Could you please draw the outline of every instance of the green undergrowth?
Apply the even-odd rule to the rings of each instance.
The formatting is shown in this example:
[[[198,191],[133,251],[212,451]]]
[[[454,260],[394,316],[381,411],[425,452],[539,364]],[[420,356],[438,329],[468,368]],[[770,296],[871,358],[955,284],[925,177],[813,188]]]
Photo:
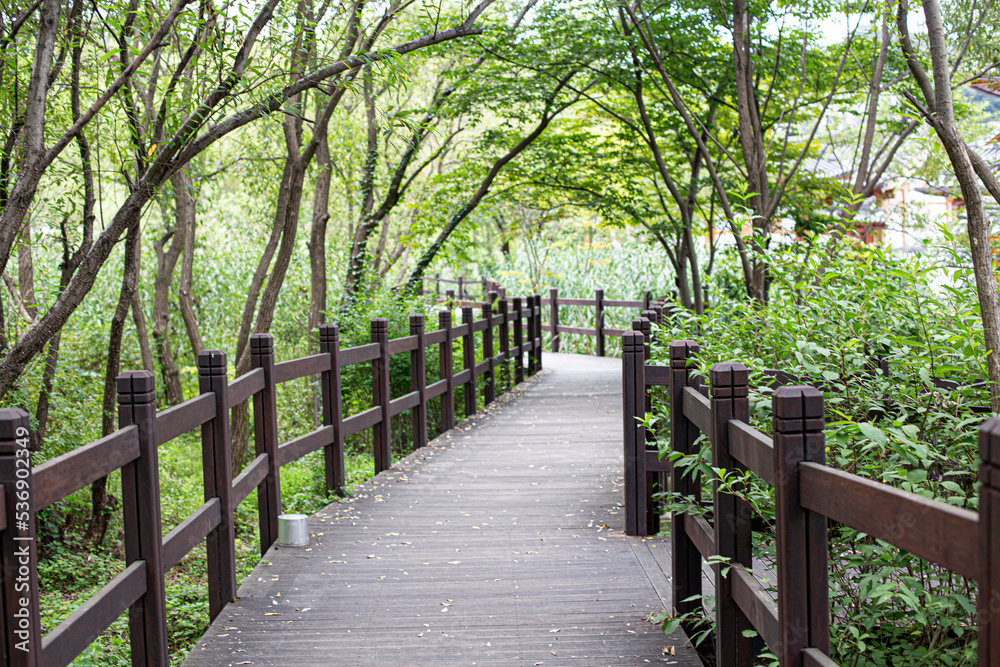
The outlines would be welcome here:
[[[750,303],[741,294],[716,290],[711,311],[703,317],[679,315],[660,334],[660,341],[692,339],[701,345],[691,370],[708,384],[710,366],[717,362],[741,362],[751,369],[750,416],[751,425],[768,435],[772,433],[771,392],[760,371],[780,368],[824,389],[826,413],[826,465],[941,502],[974,511],[978,508],[978,426],[988,415],[989,397],[984,386],[969,386],[986,374],[982,332],[972,277],[961,265],[948,246],[936,249],[936,257],[908,258],[878,249],[844,245],[831,254],[826,246],[804,244],[774,251],[769,258],[773,282],[767,306]],[[931,665],[956,666],[976,664],[976,583],[846,526],[831,522],[829,537],[829,576],[833,658],[846,666]],[[702,498],[712,498],[712,480],[724,491],[746,499],[759,519],[754,537],[755,557],[774,567],[774,491],[754,474],[712,468],[710,446],[703,436],[696,454],[685,456],[670,451],[664,430],[659,442],[662,452],[683,470],[702,473]],[[668,495],[668,509],[699,513],[711,510],[677,494]],[[651,423],[667,423],[670,410],[660,393]],[[891,529],[898,534],[914,529],[918,522],[901,520]],[[668,363],[666,345],[655,346],[655,363]],[[959,389],[938,389],[935,380],[957,380]],[[873,370],[876,355],[887,361],[889,373]],[[678,619],[663,619],[668,630]]]

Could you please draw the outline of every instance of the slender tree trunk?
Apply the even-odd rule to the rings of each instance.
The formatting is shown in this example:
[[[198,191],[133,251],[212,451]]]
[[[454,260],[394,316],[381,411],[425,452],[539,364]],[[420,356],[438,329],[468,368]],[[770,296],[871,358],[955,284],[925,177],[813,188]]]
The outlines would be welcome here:
[[[23,158],[16,182],[7,198],[0,214],[0,274],[6,269],[16,237],[30,209],[45,167],[43,163],[45,155],[44,138],[46,119],[46,99],[48,91],[48,78],[59,33],[60,2],[56,0],[44,0],[41,5],[33,54],[33,62],[26,93],[23,139]]]
[[[35,412],[36,426],[31,432],[31,451],[40,451],[44,443],[51,406],[51,397],[54,386],[54,378],[57,371],[59,350],[61,335],[57,334],[52,339],[49,344],[44,366],[40,390]]]
[[[126,236],[124,266],[119,300],[111,321],[109,337],[102,407],[102,436],[108,435],[116,430],[116,419],[117,377],[120,371],[120,356],[125,323],[138,285],[138,276],[140,260],[140,245],[139,220],[137,215],[134,222],[130,225]],[[95,546],[102,543],[107,530],[110,512],[113,508],[113,502],[107,492],[107,477],[102,477],[91,484],[92,506],[92,515],[84,538]]]
[[[329,218],[329,201],[332,171],[327,136],[322,136],[317,149],[316,160],[319,171],[316,181],[313,200],[312,224],[308,246],[310,261],[311,293],[308,323],[310,334],[318,329],[326,320],[327,280],[326,237]]]
[[[275,225],[281,227],[281,243],[266,285],[262,294],[254,328],[254,333],[265,333],[270,330],[277,302],[294,250],[305,175],[302,161],[290,155],[287,160],[286,172],[289,176],[284,183],[286,191],[279,199],[285,204],[278,210]],[[243,468],[248,454],[250,429],[248,406],[244,403],[232,410],[232,464],[234,475]],[[252,368],[248,344],[238,354],[235,371],[236,377],[240,377]]]
[[[162,375],[163,394],[165,405],[175,405],[183,401],[183,394],[179,371],[175,361],[170,338],[170,323],[169,300],[174,271],[184,245],[185,226],[181,221],[188,212],[189,206],[187,189],[184,182],[186,175],[182,170],[171,179],[175,195],[176,213],[169,248],[163,249],[165,238],[158,241],[155,245],[157,256],[157,272],[154,285],[154,294],[152,320],[152,335]]]
[[[318,169],[313,198],[312,224],[308,246],[310,261],[310,306],[308,316],[308,328],[311,336],[315,339],[315,333],[326,320],[327,282],[326,238],[329,219],[329,203],[332,175],[332,167],[327,135],[320,137],[316,153],[316,161]],[[314,389],[312,399],[313,424],[315,428],[319,426],[322,416],[322,394]],[[318,387],[319,376],[313,376],[314,387]]]
[[[145,314],[142,307],[140,291],[137,289],[133,292],[131,308],[140,354],[143,369],[155,373],[153,357]]]
[[[195,239],[197,231],[197,218],[195,214],[188,220],[189,224],[184,234],[184,245],[182,262],[181,277],[178,293],[178,301],[181,314],[190,343],[194,359],[203,351],[204,346],[194,308],[192,293],[194,250]]]
[[[375,172],[378,160],[378,127],[372,85],[371,66],[364,69],[364,82],[367,128],[367,148],[361,187],[362,191],[362,205],[358,225],[354,236],[345,283],[342,311],[349,310],[354,304],[357,293],[362,290],[368,261],[368,240],[378,221],[371,215],[374,204],[374,190]]]
[[[933,100],[927,100],[934,110],[934,127],[947,153],[961,189],[966,209],[968,235],[987,352],[987,368],[990,384],[991,406],[994,413],[1000,413],[1000,310],[989,242],[989,220],[986,215],[980,184],[955,120],[951,86],[950,66],[939,0],[923,0],[933,72]]]
[[[18,289],[21,301],[25,312],[33,322],[37,317],[37,300],[34,283],[34,267],[32,249],[31,215],[25,217],[25,222],[20,235],[20,241],[18,249]]]

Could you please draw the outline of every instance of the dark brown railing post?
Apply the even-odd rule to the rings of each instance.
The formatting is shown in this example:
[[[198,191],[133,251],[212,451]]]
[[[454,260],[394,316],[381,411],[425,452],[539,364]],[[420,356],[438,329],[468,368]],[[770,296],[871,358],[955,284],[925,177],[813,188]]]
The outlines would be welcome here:
[[[647,472],[637,482],[644,494],[643,504],[645,508],[645,515],[637,519],[646,523],[646,535],[656,535],[660,529],[660,512],[653,498],[654,494],[664,490],[665,486],[666,474],[661,472]],[[651,328],[650,321],[644,317],[633,320],[632,327],[634,331],[640,331],[643,335],[643,355],[644,363],[649,361],[651,357]],[[656,451],[655,433],[647,429],[643,433],[644,451]],[[652,403],[650,394],[644,385],[641,394],[644,413],[650,413],[652,409]]]
[[[524,378],[523,355],[524,351],[523,346],[524,341],[523,322],[522,297],[516,297],[513,299],[514,347],[516,351],[513,356],[514,360],[514,380],[515,384],[522,383]]]
[[[713,467],[729,472],[743,470],[729,452],[728,424],[732,419],[749,422],[748,384],[748,369],[741,363],[717,363],[710,368],[711,404],[714,424],[712,438]],[[747,667],[754,665],[752,639],[743,635],[743,631],[753,629],[732,595],[732,568],[723,576],[724,566],[717,566],[715,571],[716,653],[719,664]],[[727,493],[716,478],[713,483],[714,532],[716,553],[725,558],[730,565],[741,565],[752,572],[752,541],[750,508],[746,503],[731,493]]]
[[[169,666],[162,544],[161,513],[159,485],[158,460],[155,438],[155,387],[153,374],[148,370],[121,373],[117,379],[119,428],[134,425],[138,428],[139,457],[121,469],[125,562],[126,567],[143,560],[146,568],[146,592],[129,608],[129,631],[133,665],[164,667]]]
[[[779,637],[780,643],[775,652],[782,666],[799,667],[803,665],[803,650],[811,647],[829,655],[829,623],[827,525],[826,517],[803,509],[799,503],[799,463],[803,461],[825,464],[824,413],[823,393],[813,387],[789,386],[776,389],[772,398],[774,430],[776,534]]]
[[[255,455],[267,454],[267,478],[257,489],[261,555],[265,553],[278,539],[278,517],[281,513],[280,498],[280,462],[278,450],[277,403],[276,384],[273,379],[275,362],[272,334],[253,334],[250,339],[251,367],[263,369],[264,388],[253,396],[254,418]],[[222,368],[225,373],[225,355],[221,352],[215,352],[221,355]],[[202,385],[202,392],[211,391],[211,384]],[[219,359],[212,360],[206,359],[205,363],[217,363]],[[206,431],[209,425],[204,425],[203,430],[203,443]],[[199,368],[201,373],[202,359],[199,355]],[[228,421],[226,437],[228,442]]]
[[[454,290],[446,290],[446,294],[445,305],[448,309],[452,309],[455,307],[455,303],[456,299]]]
[[[0,481],[4,502],[6,527],[0,535],[0,555],[2,571],[0,582],[3,610],[3,666],[32,667],[40,663],[41,635],[40,610],[38,597],[37,552],[32,486],[31,454],[29,447],[29,414],[22,409],[0,409]]]
[[[542,342],[543,338],[542,319],[542,313],[541,294],[534,295],[533,316],[535,324],[534,328],[535,334],[535,343],[532,351],[535,357],[535,372],[542,370]]]
[[[475,341],[473,329],[474,316],[472,306],[462,306],[462,323],[468,325],[468,330],[463,337],[462,346],[464,368],[470,370],[470,377],[463,387],[464,409],[465,418],[474,415],[477,408],[475,362]]]
[[[413,447],[418,448],[426,446],[428,441],[427,424],[426,371],[426,355],[424,339],[424,314],[411,314],[410,319],[410,335],[417,337],[416,349],[411,352],[410,358],[411,380],[411,391],[417,391],[419,398],[419,404],[411,410],[411,416]]]
[[[550,310],[551,338],[551,351],[557,354],[560,350],[560,339],[558,331],[559,320],[558,299],[558,288],[550,288]]]
[[[625,331],[622,338],[623,369],[624,453],[625,468],[624,481],[626,524],[625,531],[627,535],[646,535],[645,440],[645,427],[639,422],[645,416],[644,339],[641,331]]]
[[[595,291],[596,310],[595,315],[596,343],[596,348],[597,356],[605,356],[604,313],[604,289],[599,289]]]
[[[235,599],[236,587],[235,536],[232,497],[232,466],[230,446],[227,364],[226,354],[218,350],[206,350],[198,354],[199,390],[201,394],[213,393],[216,417],[202,426],[203,481],[205,502],[217,497],[220,506],[221,522],[206,539],[207,550],[210,615],[213,620],[226,604]],[[266,550],[264,543],[264,529],[273,526],[276,535],[278,511],[273,514],[273,525],[270,503],[272,499],[266,491],[268,480],[258,488],[258,494],[262,555]],[[259,358],[262,343],[270,345],[270,335],[264,334],[268,339],[251,338],[251,356]],[[273,348],[266,347],[264,354],[270,354],[270,363],[273,368]]]
[[[496,298],[496,292],[490,290],[486,296],[486,300],[482,308],[482,316],[486,322],[486,326],[483,332],[483,355],[487,363],[484,386],[484,404],[489,406],[495,398],[495,373],[494,369],[496,364],[494,357],[495,353],[493,330],[494,324],[492,312],[492,304]]]
[[[701,608],[701,601],[694,598],[702,594],[701,554],[687,533],[686,524],[694,518],[677,511],[671,513],[671,533],[673,602],[676,613],[682,615],[692,613]],[[672,451],[687,456],[694,452],[694,444],[700,434],[699,429],[683,414],[683,389],[688,386],[696,386],[696,379],[692,377],[689,362],[698,351],[699,347],[693,340],[673,341],[670,346],[670,446]],[[671,491],[696,504],[701,500],[701,484],[700,475],[687,475],[681,466],[673,466],[671,474]]]
[[[498,302],[499,314],[499,339],[500,356],[502,360],[503,374],[503,391],[505,391],[511,386],[510,362],[510,343],[508,321],[509,321],[508,302],[501,296]]]
[[[652,309],[648,309],[641,312],[641,318],[645,318],[650,324],[654,323],[659,324],[658,313]],[[646,342],[648,345],[651,341],[651,340]],[[651,326],[650,329],[651,332]]]
[[[440,273],[436,273],[434,277],[435,281],[435,297],[440,299],[440,288],[441,286]]]
[[[643,292],[643,301],[642,310],[648,310],[652,301],[652,293],[649,289]]]
[[[459,275],[457,280],[457,284],[458,300],[465,300],[464,287],[464,280],[463,276]]]
[[[341,376],[339,362],[339,330],[336,324],[322,324],[319,329],[320,339],[320,352],[330,354],[330,370],[323,373],[321,378],[323,405],[323,424],[333,428],[333,442],[324,448],[325,479],[327,492],[342,496],[346,496],[344,449],[344,440],[342,430],[342,418]]]
[[[527,352],[527,371],[529,376],[534,375],[537,371],[537,336],[535,310],[536,304],[534,295],[530,295],[525,299],[527,312],[526,333],[530,348]]]
[[[453,368],[453,335],[451,319],[452,315],[451,310],[441,310],[439,314],[439,329],[445,330],[445,339],[439,346],[439,370],[440,378],[446,380],[446,391],[441,396],[440,402],[441,422],[442,432],[454,428],[455,422],[455,412]]]
[[[981,463],[979,477],[980,484],[979,495],[980,554],[982,571],[978,581],[978,593],[977,612],[979,645],[978,665],[991,665],[1000,664],[1000,558],[996,557],[1000,541],[1000,418],[993,418],[983,423],[979,428],[979,442]]]
[[[379,345],[380,356],[372,361],[373,406],[380,407],[381,420],[373,426],[374,463],[376,474],[392,467],[391,442],[390,404],[390,361],[388,351],[388,320],[384,318],[371,319],[371,342]]]

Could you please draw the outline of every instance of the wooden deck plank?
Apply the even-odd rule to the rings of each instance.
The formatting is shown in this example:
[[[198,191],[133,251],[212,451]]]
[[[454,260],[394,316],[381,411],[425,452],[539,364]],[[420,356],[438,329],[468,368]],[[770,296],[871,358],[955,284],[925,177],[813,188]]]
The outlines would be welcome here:
[[[354,496],[325,508],[310,518],[311,546],[303,549],[273,548],[240,588],[238,601],[228,605],[184,663],[191,667],[206,665],[455,664],[469,665],[646,664],[701,665],[682,636],[669,637],[644,619],[670,603],[664,566],[667,541],[625,537],[623,533],[620,368],[618,360],[568,355],[545,355],[545,372],[515,392],[358,488]],[[664,647],[673,647],[677,656],[664,656]]]

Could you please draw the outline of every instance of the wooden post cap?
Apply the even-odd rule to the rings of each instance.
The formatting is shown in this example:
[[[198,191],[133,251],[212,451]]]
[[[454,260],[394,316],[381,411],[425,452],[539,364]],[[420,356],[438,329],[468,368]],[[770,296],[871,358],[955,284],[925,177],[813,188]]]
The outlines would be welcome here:
[[[21,408],[2,408],[0,412],[0,455],[10,455],[22,447],[17,442],[27,437],[29,425],[29,414]]]
[[[774,426],[775,431],[784,433],[822,430],[824,423],[824,410],[823,393],[814,387],[797,385],[778,388],[773,394]]]
[[[713,365],[709,371],[709,377],[712,388],[712,396],[719,398],[745,398],[748,394],[749,369],[741,363],[721,362]]]
[[[260,333],[251,335],[250,340],[250,344],[251,352],[264,349],[273,350],[273,335],[268,333]]]
[[[122,372],[116,379],[118,402],[121,405],[135,405],[151,403],[155,402],[155,381],[153,373],[147,370]]]
[[[197,363],[200,375],[225,375],[227,372],[227,357],[225,352],[220,350],[205,350],[198,354]],[[251,352],[256,354],[267,353],[271,347],[271,340],[266,341],[267,345],[253,345],[255,339],[251,337]],[[258,336],[266,335],[270,339],[270,334],[258,334]]]
[[[339,341],[339,327],[335,324],[322,324],[319,328],[320,337],[321,341]]]
[[[644,336],[642,332],[634,330],[632,331],[625,331],[622,335],[622,341],[623,349],[625,352],[636,353],[634,352],[642,353],[644,349]]]

